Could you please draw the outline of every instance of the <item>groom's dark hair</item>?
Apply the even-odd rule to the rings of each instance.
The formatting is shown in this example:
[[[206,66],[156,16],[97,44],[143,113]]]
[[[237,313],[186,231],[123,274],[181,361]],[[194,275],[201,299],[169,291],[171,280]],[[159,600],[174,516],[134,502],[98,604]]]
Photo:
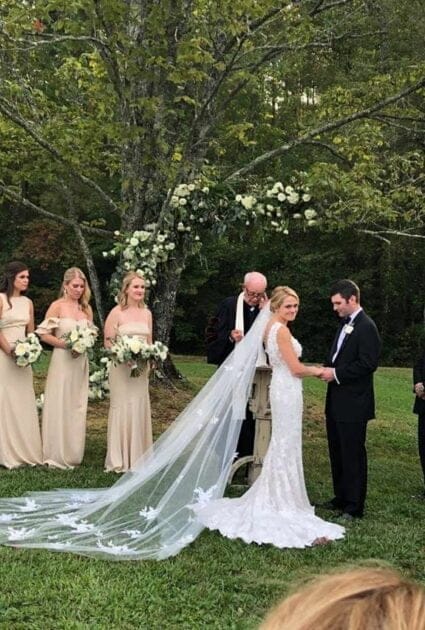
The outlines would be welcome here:
[[[360,290],[357,284],[356,284],[351,280],[347,279],[343,279],[334,283],[331,288],[330,293],[330,297],[339,294],[347,301],[351,296],[355,296],[358,303],[360,300]]]

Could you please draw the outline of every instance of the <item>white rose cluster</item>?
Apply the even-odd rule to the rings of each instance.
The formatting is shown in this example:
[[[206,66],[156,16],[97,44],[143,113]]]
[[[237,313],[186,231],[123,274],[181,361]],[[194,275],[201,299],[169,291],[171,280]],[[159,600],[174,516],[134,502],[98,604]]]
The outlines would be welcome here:
[[[100,360],[100,365],[95,366],[94,370],[90,372],[89,381],[89,400],[93,401],[104,400],[109,393],[109,382],[108,378],[111,361],[108,357],[102,357]]]
[[[118,292],[119,279],[129,271],[135,271],[143,275],[147,286],[155,285],[158,264],[166,262],[177,245],[196,249],[201,239],[198,231],[205,226],[211,227],[219,233],[224,231],[229,222],[239,222],[249,227],[252,223],[260,223],[264,229],[288,235],[290,222],[294,219],[310,227],[319,222],[316,210],[306,206],[311,200],[309,188],[297,182],[295,175],[289,184],[285,185],[279,181],[265,187],[255,186],[249,192],[236,195],[231,187],[207,186],[205,180],[197,179],[189,183],[180,183],[172,190],[168,191],[169,206],[164,223],[170,227],[158,232],[158,226],[153,224],[129,234],[114,232],[116,240],[112,250],[103,253],[104,257],[119,257],[116,273],[111,283],[112,292]],[[301,182],[305,178],[305,174],[299,172],[298,177]]]
[[[22,340],[17,340],[14,346],[12,356],[17,366],[22,367],[26,367],[36,362],[39,358],[42,352],[42,347],[36,334],[34,333],[30,333]]]
[[[192,242],[200,242],[200,237],[197,233],[197,228],[210,221],[215,222],[220,222],[219,209],[227,205],[226,199],[209,199],[210,188],[201,180],[197,179],[190,183],[181,183],[171,192],[169,204],[172,211],[172,222],[174,223],[176,231],[183,235],[188,236]]]
[[[150,344],[138,336],[122,335],[116,339],[109,350],[109,354],[111,361],[115,364],[128,364],[131,377],[138,377],[145,368],[149,360],[158,361],[165,361],[169,350],[166,345],[159,341]]]
[[[135,271],[144,277],[147,286],[156,285],[156,280],[155,276],[156,269],[159,264],[167,261],[169,255],[175,248],[175,244],[171,239],[168,231],[163,231],[157,232],[153,229],[137,230],[130,234],[122,234],[118,231],[115,232],[116,241],[113,248],[108,252],[103,252],[104,258],[111,257],[121,256],[120,260],[117,266],[117,272],[118,276],[122,276],[129,271]]]
[[[239,207],[239,218],[244,220],[245,224],[249,225],[262,219],[266,229],[287,235],[289,231],[290,220],[304,220],[309,227],[317,223],[317,212],[311,208],[303,211],[303,206],[312,200],[309,189],[294,185],[285,185],[279,181],[274,183],[272,187],[268,187],[264,190],[257,188],[254,194],[237,194],[234,199],[237,208]],[[300,211],[294,212],[295,209]]]
[[[63,336],[67,349],[68,349],[77,354],[84,354],[93,347],[98,335],[98,331],[97,327],[93,325],[81,326],[77,324],[74,328]]]
[[[291,184],[285,185],[280,181],[265,187],[256,186],[246,193],[231,194],[230,189],[220,192],[215,188],[210,192],[209,186],[204,186],[199,179],[189,184],[183,183],[178,185],[173,191],[170,198],[170,203],[177,232],[189,235],[193,241],[201,239],[196,233],[196,228],[202,224],[217,224],[218,229],[221,222],[226,223],[228,219],[228,208],[232,209],[232,221],[238,220],[248,226],[254,223],[261,222],[263,227],[268,230],[285,234],[289,234],[289,224],[292,219],[304,221],[307,226],[311,227],[317,223],[317,213],[313,208],[303,209],[311,200],[309,188],[296,183],[296,177],[292,177]],[[304,179],[303,174],[299,173],[300,179]]]

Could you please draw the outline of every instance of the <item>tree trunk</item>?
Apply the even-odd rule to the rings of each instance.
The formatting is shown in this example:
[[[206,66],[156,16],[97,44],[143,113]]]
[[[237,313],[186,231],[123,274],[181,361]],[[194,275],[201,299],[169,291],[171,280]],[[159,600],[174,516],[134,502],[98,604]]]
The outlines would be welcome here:
[[[179,257],[172,260],[158,272],[157,283],[150,296],[150,305],[153,313],[154,327],[154,338],[159,340],[169,346],[171,328],[172,328],[177,293],[184,264],[184,256],[182,253]],[[181,375],[175,367],[169,356],[164,364],[164,373],[170,380],[181,380]]]

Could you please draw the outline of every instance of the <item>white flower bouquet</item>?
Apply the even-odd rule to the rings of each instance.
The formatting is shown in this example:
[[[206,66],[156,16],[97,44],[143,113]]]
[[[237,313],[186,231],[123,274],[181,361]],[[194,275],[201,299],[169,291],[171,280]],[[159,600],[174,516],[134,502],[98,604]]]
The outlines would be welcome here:
[[[92,364],[90,365],[89,388],[89,400],[93,401],[102,400],[109,394],[109,386],[108,377],[111,360],[107,357],[100,358],[100,364],[93,364],[93,371],[92,368]]]
[[[76,355],[81,355],[85,353],[94,346],[96,340],[98,335],[98,331],[97,327],[93,325],[85,326],[81,326],[77,324],[76,327],[61,337],[65,340],[66,348],[71,350]]]
[[[135,377],[139,377],[149,360],[158,361],[165,361],[169,350],[166,345],[159,341],[150,344],[136,336],[123,335],[117,338],[109,350],[109,354],[114,364],[128,364],[131,371],[130,376]]]
[[[22,340],[16,340],[12,354],[12,355],[17,366],[22,367],[26,367],[36,362],[39,358],[42,352],[42,347],[35,333],[30,333]]]

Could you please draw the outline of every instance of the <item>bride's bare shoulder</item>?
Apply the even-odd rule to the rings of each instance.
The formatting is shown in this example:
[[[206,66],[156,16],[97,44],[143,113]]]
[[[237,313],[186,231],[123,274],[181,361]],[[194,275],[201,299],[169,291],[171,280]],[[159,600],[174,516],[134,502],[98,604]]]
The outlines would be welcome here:
[[[278,328],[277,334],[278,340],[286,341],[290,339],[291,338],[291,334],[287,326],[283,324]]]
[[[268,343],[267,342],[269,335],[271,329],[276,322],[278,320],[272,319],[267,323],[263,337],[264,343]]]

